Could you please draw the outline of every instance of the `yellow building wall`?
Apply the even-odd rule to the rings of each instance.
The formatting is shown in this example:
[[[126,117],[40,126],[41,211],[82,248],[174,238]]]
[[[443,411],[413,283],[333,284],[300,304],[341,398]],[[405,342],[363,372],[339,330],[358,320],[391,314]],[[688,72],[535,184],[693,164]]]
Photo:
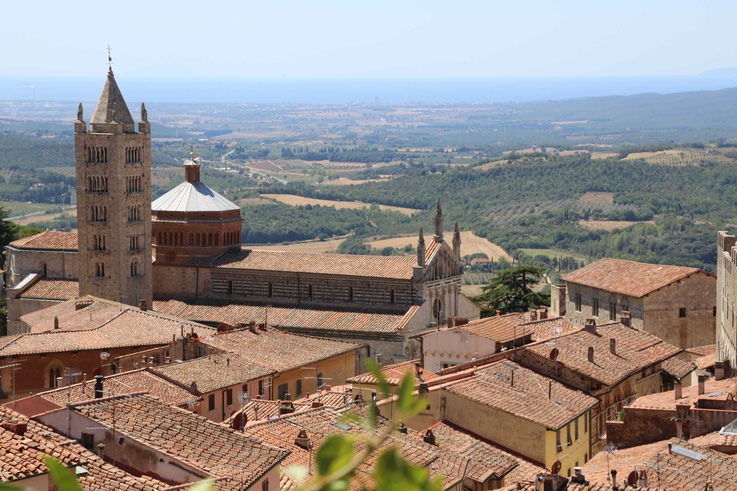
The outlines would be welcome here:
[[[559,473],[562,476],[568,477],[572,475],[576,466],[583,466],[591,457],[589,450],[589,437],[590,425],[586,426],[586,422],[590,416],[588,412],[586,412],[559,429],[561,446],[559,451],[557,447],[557,432],[552,430],[547,430],[545,437],[545,457],[544,464],[549,470],[556,461],[561,461],[561,469]],[[571,445],[568,445],[567,428],[570,425],[571,439]],[[576,438],[575,427],[575,421],[578,421],[578,438]]]
[[[354,350],[346,353],[279,374],[273,378],[270,394],[272,399],[278,399],[278,387],[283,384],[288,384],[288,392],[292,400],[304,397],[317,392],[317,373],[322,374],[323,384],[332,386],[344,384],[347,379],[356,375],[356,355]],[[297,392],[297,380],[301,380],[302,393]]]

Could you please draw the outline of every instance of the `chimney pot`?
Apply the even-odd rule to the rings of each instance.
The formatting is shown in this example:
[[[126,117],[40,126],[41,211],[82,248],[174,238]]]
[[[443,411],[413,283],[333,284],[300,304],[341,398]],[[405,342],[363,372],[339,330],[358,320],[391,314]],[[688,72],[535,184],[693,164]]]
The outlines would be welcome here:
[[[420,377],[421,373],[421,369],[420,362],[419,364],[418,362],[414,364],[415,372],[415,377],[418,378]]]
[[[54,319],[54,330],[59,329],[59,321],[58,316],[55,316]]]
[[[708,378],[708,375],[699,375],[698,378],[698,395],[703,395],[705,392],[705,383]]]
[[[593,363],[594,361],[594,348],[592,347],[588,347],[588,361]]]
[[[139,303],[139,307],[141,311],[147,311],[148,308],[146,299],[140,299]]]
[[[537,319],[537,311],[536,311],[532,310],[534,311],[529,312],[530,320],[532,321],[536,321]]]
[[[631,327],[631,312],[627,310],[623,311],[622,312],[620,318],[620,323],[628,327]]]
[[[681,383],[677,381],[674,385],[674,399],[677,400],[682,398],[682,385]]]
[[[715,380],[722,380],[725,378],[726,372],[726,362],[724,361],[716,361],[714,366],[715,370]]]
[[[596,333],[596,322],[594,318],[587,318],[585,321],[584,329],[589,332]]]
[[[104,377],[101,375],[96,375],[95,378],[94,395],[96,399],[98,398],[102,398],[104,394],[103,385]]]
[[[616,355],[616,339],[614,338],[610,338],[610,350],[611,354]]]

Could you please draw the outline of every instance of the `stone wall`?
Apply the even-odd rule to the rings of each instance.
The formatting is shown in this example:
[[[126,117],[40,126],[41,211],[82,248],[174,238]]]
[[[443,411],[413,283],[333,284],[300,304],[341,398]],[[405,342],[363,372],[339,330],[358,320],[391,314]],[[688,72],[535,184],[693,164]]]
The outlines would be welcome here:
[[[6,288],[12,288],[22,281],[28,274],[35,273],[53,279],[78,279],[77,255],[76,251],[55,251],[18,249],[6,245]]]
[[[717,313],[717,331],[716,335],[717,353],[717,360],[729,362],[731,369],[737,367],[737,320],[735,308],[737,301],[737,248],[735,248],[735,236],[721,230],[718,234],[717,257],[717,295],[716,299]]]

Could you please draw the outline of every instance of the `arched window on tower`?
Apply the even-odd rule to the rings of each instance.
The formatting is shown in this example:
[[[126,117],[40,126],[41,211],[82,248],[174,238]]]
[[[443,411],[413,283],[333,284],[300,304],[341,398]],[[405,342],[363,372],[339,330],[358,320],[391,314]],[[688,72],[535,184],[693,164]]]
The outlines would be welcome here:
[[[138,265],[137,261],[132,261],[130,267],[130,275],[131,277],[135,277],[138,276]]]
[[[308,287],[308,297],[309,299],[313,299],[313,288],[312,284],[309,284]]]
[[[267,295],[268,297],[272,297],[273,295],[273,285],[270,281],[268,284],[268,290]]]
[[[395,293],[394,289],[390,289],[389,294],[389,296],[390,304],[395,304]]]
[[[227,284],[227,293],[230,295],[232,295],[233,291],[233,283],[231,279],[228,279]]]
[[[348,300],[349,302],[353,302],[354,298],[354,293],[353,288],[351,285],[348,289]]]

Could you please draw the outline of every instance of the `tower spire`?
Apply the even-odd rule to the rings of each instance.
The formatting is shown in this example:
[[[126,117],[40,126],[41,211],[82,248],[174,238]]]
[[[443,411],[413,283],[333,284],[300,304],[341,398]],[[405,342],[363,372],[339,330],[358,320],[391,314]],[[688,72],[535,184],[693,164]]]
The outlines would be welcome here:
[[[434,239],[439,242],[443,242],[443,230],[442,215],[442,211],[440,202],[440,198],[438,198],[437,203],[437,207],[435,216],[434,220],[435,230]]]
[[[425,242],[423,233],[423,229],[424,228],[420,227],[418,243],[417,250],[417,262],[418,266],[423,267],[425,266],[425,257],[426,253]]]
[[[461,239],[459,227],[457,220],[455,224],[452,244],[453,250],[458,259],[462,258],[461,257]]]

